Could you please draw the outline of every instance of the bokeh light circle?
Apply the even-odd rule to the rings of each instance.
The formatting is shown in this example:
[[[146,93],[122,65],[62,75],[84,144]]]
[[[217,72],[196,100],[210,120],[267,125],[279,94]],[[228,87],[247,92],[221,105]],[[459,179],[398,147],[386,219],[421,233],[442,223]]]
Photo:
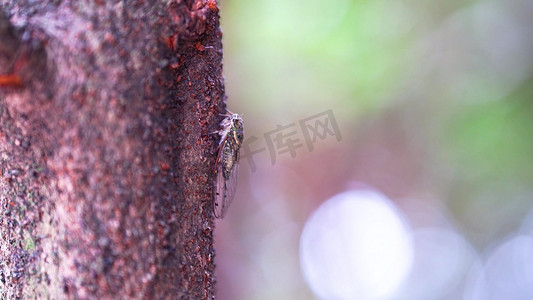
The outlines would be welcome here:
[[[413,260],[413,249],[410,230],[404,221],[404,217],[391,201],[381,194],[371,190],[354,190],[334,196],[319,207],[306,223],[300,239],[300,263],[305,280],[316,295],[323,299],[381,299],[390,295],[397,289],[408,274]]]

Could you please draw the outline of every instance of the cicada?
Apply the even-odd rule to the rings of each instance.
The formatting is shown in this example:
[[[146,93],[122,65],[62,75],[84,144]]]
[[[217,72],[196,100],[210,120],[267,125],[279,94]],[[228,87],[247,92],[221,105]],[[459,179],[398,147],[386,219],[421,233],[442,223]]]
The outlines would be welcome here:
[[[215,165],[215,177],[216,175],[214,190],[214,213],[215,217],[220,218],[224,217],[235,194],[237,182],[238,168],[240,156],[240,148],[243,142],[244,136],[243,120],[239,115],[228,111],[220,125],[221,129],[217,132],[220,136],[217,159]]]

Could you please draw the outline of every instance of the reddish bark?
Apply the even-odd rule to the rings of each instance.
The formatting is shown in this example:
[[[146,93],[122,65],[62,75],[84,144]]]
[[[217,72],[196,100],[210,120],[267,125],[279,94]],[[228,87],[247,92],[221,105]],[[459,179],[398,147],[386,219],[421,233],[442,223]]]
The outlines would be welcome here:
[[[0,16],[0,79],[0,135],[0,164],[2,175],[0,186],[0,298],[36,297],[65,298],[179,298],[202,299],[214,297],[214,265],[212,200],[211,196],[216,145],[215,131],[224,111],[224,84],[222,76],[222,48],[217,4],[211,0],[167,1],[154,4],[149,1],[21,1],[0,1],[6,16]],[[18,85],[8,79],[18,78]]]

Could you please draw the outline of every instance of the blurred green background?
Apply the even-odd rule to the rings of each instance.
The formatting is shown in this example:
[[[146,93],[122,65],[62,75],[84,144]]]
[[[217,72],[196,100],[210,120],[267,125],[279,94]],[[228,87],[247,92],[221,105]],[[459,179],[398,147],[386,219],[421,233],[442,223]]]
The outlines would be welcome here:
[[[246,156],[241,162],[237,195],[225,219],[218,223],[216,236],[218,289],[218,299],[311,299],[328,298],[316,293],[301,271],[300,235],[309,217],[328,198],[345,191],[370,187],[385,195],[402,213],[413,232],[422,228],[443,228],[464,240],[470,256],[462,271],[455,270],[427,294],[415,292],[424,281],[409,285],[410,292],[395,292],[383,299],[494,299],[507,294],[492,287],[480,288],[468,278],[489,278],[491,274],[473,275],[471,264],[486,270],[492,269],[493,256],[504,243],[525,232],[531,236],[533,222],[528,214],[533,202],[533,1],[410,1],[224,0],[220,3],[224,50],[224,65],[229,109],[244,115],[246,138],[255,137],[250,149],[268,149],[253,155],[255,166],[251,167]],[[333,135],[317,139],[312,151],[306,145],[298,122],[331,109],[342,137],[339,142]],[[294,123],[295,135],[302,144],[293,154],[277,152],[273,164],[266,134]],[[530,272],[522,281],[533,284],[533,276]],[[517,296],[533,295],[533,286]],[[424,217],[416,218],[422,209]]]

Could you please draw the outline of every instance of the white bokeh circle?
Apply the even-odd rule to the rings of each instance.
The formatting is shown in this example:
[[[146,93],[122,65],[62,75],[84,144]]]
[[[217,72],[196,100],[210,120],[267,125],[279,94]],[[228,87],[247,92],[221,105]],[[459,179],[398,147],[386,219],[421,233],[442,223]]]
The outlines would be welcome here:
[[[323,299],[382,299],[392,294],[408,275],[413,259],[413,247],[410,230],[401,213],[384,195],[372,190],[354,190],[333,196],[319,207],[306,223],[300,239],[300,260],[302,272],[309,286],[317,296]]]

